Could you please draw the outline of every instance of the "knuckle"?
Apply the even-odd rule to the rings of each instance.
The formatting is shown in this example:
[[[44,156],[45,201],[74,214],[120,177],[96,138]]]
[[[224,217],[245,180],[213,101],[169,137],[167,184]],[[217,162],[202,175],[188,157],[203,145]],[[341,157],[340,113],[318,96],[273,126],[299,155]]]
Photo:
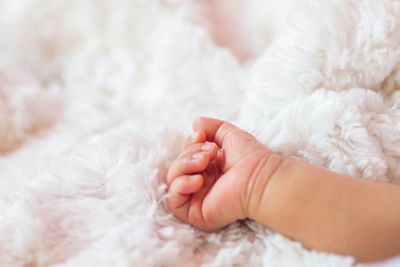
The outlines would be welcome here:
[[[191,146],[189,145],[193,144],[194,140],[194,138],[193,134],[189,136],[185,141],[185,146]]]
[[[190,161],[188,157],[183,157],[179,159],[178,167],[181,174],[182,173],[186,173],[188,170],[190,166],[188,165],[190,165]]]
[[[188,151],[184,151],[178,158],[177,161],[178,159],[178,164],[181,165],[187,163],[188,158],[190,158],[192,153],[193,152]]]
[[[200,146],[199,144],[193,144],[189,146],[185,149],[185,154],[190,154],[198,151]]]
[[[180,170],[183,168],[181,167],[187,163],[187,159],[186,154],[184,154],[178,158],[177,161],[177,165]]]

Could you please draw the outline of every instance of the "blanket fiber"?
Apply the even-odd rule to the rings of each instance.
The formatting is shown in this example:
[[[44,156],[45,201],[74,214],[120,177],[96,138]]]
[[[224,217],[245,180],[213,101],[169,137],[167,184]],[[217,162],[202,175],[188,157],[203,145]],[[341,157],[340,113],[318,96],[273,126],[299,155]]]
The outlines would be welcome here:
[[[237,222],[215,233],[205,233],[177,220],[166,208],[165,172],[183,147],[183,139],[191,132],[191,123],[196,116],[210,116],[231,121],[254,135],[276,153],[360,178],[400,183],[400,1],[378,0],[275,1],[269,0],[231,1],[211,15],[202,1],[164,0],[0,0],[0,266],[308,266],[354,266],[354,258],[307,250],[299,244],[252,221]]]

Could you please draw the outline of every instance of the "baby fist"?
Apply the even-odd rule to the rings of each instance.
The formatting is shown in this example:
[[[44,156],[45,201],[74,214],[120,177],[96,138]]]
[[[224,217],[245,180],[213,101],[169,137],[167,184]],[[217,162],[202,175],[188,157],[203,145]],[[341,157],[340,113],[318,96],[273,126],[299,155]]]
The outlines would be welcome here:
[[[167,200],[168,209],[178,218],[205,231],[212,231],[223,227],[239,219],[248,218],[250,210],[254,210],[254,205],[258,202],[256,198],[261,197],[258,192],[265,191],[255,187],[266,186],[268,177],[260,177],[260,174],[264,173],[263,168],[271,154],[270,150],[248,133],[227,122],[209,118],[197,118],[193,124],[194,134],[186,140],[184,149],[177,159],[173,162],[168,172],[167,181],[169,196]]]

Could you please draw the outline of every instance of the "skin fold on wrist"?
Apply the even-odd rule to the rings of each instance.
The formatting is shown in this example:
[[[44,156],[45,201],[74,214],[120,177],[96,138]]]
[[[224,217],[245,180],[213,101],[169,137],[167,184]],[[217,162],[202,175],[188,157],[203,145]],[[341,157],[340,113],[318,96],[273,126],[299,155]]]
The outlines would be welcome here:
[[[264,213],[266,209],[265,201],[268,197],[269,191],[269,187],[271,180],[277,176],[276,174],[279,170],[280,167],[285,160],[285,158],[276,154],[272,153],[261,159],[258,165],[249,181],[246,194],[247,194],[247,218],[258,221],[259,215],[260,213]]]

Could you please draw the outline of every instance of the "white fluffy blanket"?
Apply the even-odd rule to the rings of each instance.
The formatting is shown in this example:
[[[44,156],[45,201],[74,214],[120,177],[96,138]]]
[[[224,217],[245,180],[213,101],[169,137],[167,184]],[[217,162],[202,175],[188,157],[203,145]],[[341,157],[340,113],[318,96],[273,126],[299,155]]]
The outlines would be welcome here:
[[[197,2],[173,0],[0,0],[0,266],[344,266],[351,266],[356,262],[351,258],[308,250],[252,221],[238,222],[216,233],[204,233],[174,218],[166,209],[164,176],[169,165],[182,148],[183,138],[189,134],[193,117],[204,115],[230,120],[252,133],[275,152],[356,177],[400,183],[400,108],[398,99],[400,84],[400,1],[381,0],[271,1],[252,0],[241,6],[227,3],[222,9],[232,13],[215,21],[224,21],[218,30]],[[217,39],[227,32],[231,42]]]

